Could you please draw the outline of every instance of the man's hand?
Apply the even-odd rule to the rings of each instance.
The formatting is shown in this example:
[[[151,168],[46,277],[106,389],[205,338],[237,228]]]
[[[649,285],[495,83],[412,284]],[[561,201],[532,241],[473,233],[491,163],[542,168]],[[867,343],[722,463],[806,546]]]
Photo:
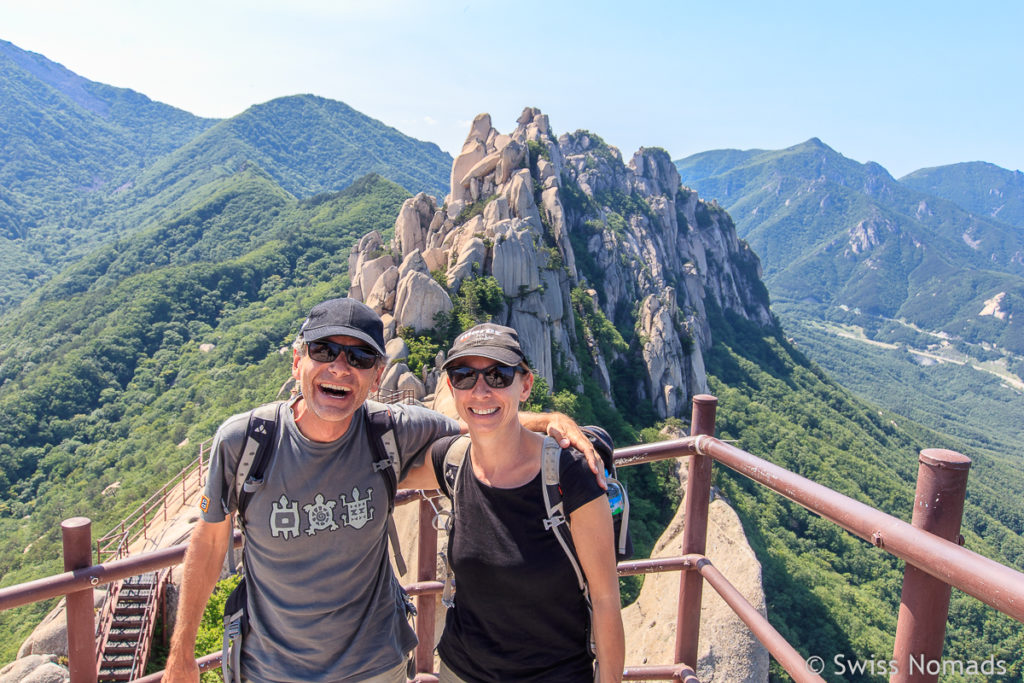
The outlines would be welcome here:
[[[555,439],[562,448],[573,447],[584,455],[599,484],[603,489],[607,489],[607,483],[605,479],[603,462],[590,441],[573,419],[566,415],[558,412],[542,413],[528,413],[520,412],[520,421],[528,430],[542,432]]]

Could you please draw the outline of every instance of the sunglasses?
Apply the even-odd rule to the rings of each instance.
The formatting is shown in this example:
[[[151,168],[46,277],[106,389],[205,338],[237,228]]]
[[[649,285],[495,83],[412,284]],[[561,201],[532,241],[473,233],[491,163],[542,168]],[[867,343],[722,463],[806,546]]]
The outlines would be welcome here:
[[[351,367],[362,370],[371,369],[376,363],[379,356],[373,349],[365,346],[351,346],[325,340],[307,341],[308,356],[313,360],[322,363],[330,363],[335,361],[340,354],[344,352],[346,361]]]
[[[463,366],[447,368],[446,372],[453,388],[461,390],[469,390],[475,387],[478,375],[482,375],[487,385],[492,388],[501,389],[509,387],[513,382],[516,374],[525,371],[521,366],[511,366],[496,364],[480,369]]]

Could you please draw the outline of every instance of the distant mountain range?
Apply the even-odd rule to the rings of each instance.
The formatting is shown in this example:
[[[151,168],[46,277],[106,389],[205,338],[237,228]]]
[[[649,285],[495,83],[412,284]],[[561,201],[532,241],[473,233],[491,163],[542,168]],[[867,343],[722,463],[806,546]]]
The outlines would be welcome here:
[[[299,198],[341,189],[367,173],[377,173],[412,191],[441,195],[446,189],[451,158],[434,144],[415,140],[338,102],[307,95],[282,98],[253,107],[225,121],[199,118],[131,91],[90,81],[43,57],[0,40],[0,130],[4,130],[4,143],[0,148],[0,287],[0,311],[6,310],[63,267],[96,247],[169,216],[163,209],[186,194],[248,166],[258,167],[289,193]]]
[[[1018,228],[1024,228],[1024,174],[1020,170],[1012,171],[984,162],[967,162],[945,166],[921,169],[901,178],[900,183],[914,189],[947,199],[974,213],[987,216]]]
[[[1024,355],[1024,233],[1019,226],[994,219],[991,214],[1012,217],[1023,197],[1018,174],[1002,171],[989,194],[976,164],[919,171],[905,182],[895,180],[879,164],[853,162],[815,138],[785,150],[709,151],[675,162],[684,183],[718,202],[731,213],[739,231],[763,260],[766,283],[774,299],[853,308],[865,313],[903,319],[926,330],[945,333],[972,342],[993,344]],[[985,212],[974,212],[953,201],[967,195],[982,195],[1003,194],[1000,203],[977,201]]]
[[[675,161],[684,182],[729,210],[741,234],[761,257],[774,311],[797,343],[846,387],[909,418],[1010,455],[1018,454],[1024,430],[1024,324],[1024,175],[979,162],[919,170],[897,181],[878,164],[853,162],[815,138],[784,150],[716,150]]]

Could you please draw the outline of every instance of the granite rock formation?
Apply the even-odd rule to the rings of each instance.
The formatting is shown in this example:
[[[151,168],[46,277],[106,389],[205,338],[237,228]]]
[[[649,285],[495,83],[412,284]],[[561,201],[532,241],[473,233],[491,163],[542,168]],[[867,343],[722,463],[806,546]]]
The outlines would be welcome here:
[[[690,397],[707,389],[703,355],[712,342],[707,310],[709,305],[766,326],[772,323],[758,259],[737,234],[728,214],[681,185],[677,171],[664,149],[642,148],[625,164],[619,151],[585,130],[555,138],[546,115],[527,107],[510,135],[497,132],[487,114],[477,116],[452,167],[450,192],[442,204],[422,193],[404,202],[389,244],[376,231],[363,237],[350,254],[351,296],[366,302],[385,317],[388,337],[434,330],[457,323],[491,320],[517,328],[530,362],[551,387],[582,393],[586,376],[613,402],[613,380],[629,376],[628,401],[649,403],[658,418],[685,416]],[[500,300],[467,310],[467,282],[484,278],[491,284],[490,294],[500,289]],[[437,379],[422,375],[417,390],[425,391]]]

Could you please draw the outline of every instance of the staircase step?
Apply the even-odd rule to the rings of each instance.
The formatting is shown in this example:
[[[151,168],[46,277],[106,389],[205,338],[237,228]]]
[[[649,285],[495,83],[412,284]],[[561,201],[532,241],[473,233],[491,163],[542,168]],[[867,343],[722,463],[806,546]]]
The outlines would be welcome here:
[[[103,683],[121,681],[129,681],[133,678],[130,671],[126,671],[122,672],[104,672],[100,673],[97,679],[99,683]]]

